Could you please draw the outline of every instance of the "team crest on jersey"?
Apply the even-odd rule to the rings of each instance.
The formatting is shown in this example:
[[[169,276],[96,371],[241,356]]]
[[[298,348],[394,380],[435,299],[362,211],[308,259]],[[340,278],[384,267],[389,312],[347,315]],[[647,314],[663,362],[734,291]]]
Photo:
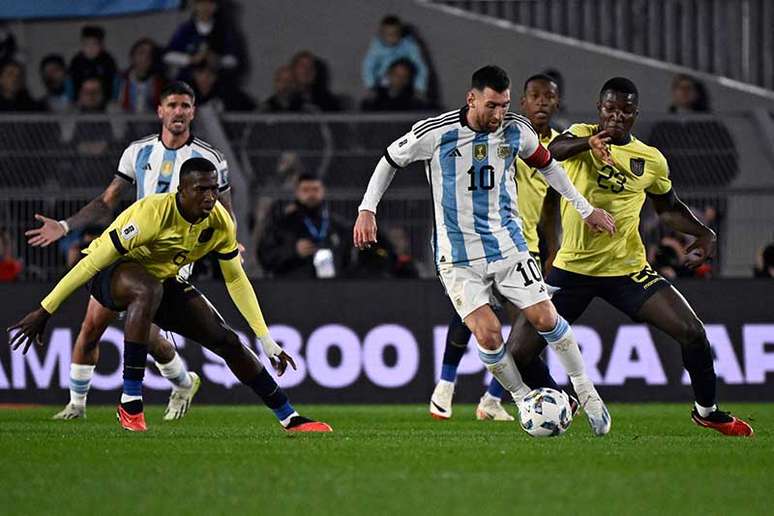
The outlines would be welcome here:
[[[212,237],[214,233],[214,229],[210,227],[205,229],[199,234],[198,241],[200,243],[205,243],[209,241]]]
[[[511,152],[510,145],[506,144],[502,145],[499,145],[497,150],[497,154],[498,158],[503,159],[504,159],[508,158]]]
[[[630,167],[631,171],[635,176],[640,177],[644,174],[645,170],[645,160],[642,158],[630,158]]]
[[[161,170],[161,174],[167,176],[168,176],[172,174],[173,166],[173,162],[171,161],[165,161],[162,163]]]
[[[474,144],[474,150],[473,155],[476,161],[482,161],[486,159],[488,154],[488,148],[487,144]]]
[[[139,229],[137,225],[131,220],[128,224],[121,229],[120,233],[123,240],[128,241],[136,237],[139,233]]]

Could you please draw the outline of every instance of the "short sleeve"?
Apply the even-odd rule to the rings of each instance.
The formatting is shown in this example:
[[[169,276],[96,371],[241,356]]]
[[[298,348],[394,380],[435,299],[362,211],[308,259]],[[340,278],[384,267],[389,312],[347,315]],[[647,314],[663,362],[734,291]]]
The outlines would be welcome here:
[[[218,177],[218,184],[219,192],[224,192],[230,189],[231,185],[230,184],[229,172],[227,162],[224,158],[216,166]]]
[[[671,180],[669,177],[669,173],[668,164],[665,157],[660,152],[654,164],[653,181],[646,189],[646,192],[655,195],[662,195],[668,193],[672,188]]]
[[[159,227],[157,213],[152,204],[146,202],[138,201],[121,213],[101,236],[100,239],[108,239],[113,247],[122,255],[126,254],[133,249],[140,247],[153,240]]]
[[[416,132],[413,129],[401,137],[388,146],[385,152],[385,158],[394,168],[404,168],[412,162],[426,160],[432,158],[433,152],[433,139],[431,134],[422,134],[418,137]]]
[[[222,233],[215,246],[213,252],[218,260],[226,261],[238,256],[239,252],[237,238],[236,227],[231,217],[219,203],[220,214],[219,215],[223,222],[223,228]]]
[[[596,132],[595,130],[595,126],[588,124],[573,124],[561,134],[573,137],[586,138],[593,136]]]
[[[136,145],[129,145],[124,151],[120,159],[116,175],[134,184],[136,180],[135,165],[135,155]]]

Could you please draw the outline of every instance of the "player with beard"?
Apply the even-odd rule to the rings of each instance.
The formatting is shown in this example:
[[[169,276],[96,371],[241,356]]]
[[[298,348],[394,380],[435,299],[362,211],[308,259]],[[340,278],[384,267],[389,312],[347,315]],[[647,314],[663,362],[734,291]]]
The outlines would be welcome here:
[[[162,90],[157,113],[161,123],[161,132],[133,142],[124,150],[114,178],[105,191],[69,218],[57,221],[36,213],[35,218],[43,223],[41,227],[27,231],[28,243],[33,246],[48,246],[72,231],[80,230],[97,221],[111,218],[124,193],[134,186],[137,200],[154,193],[176,192],[178,186],[180,166],[189,158],[198,157],[206,158],[216,166],[219,188],[219,200],[233,217],[227,163],[222,153],[191,133],[191,124],[195,115],[195,95],[189,85],[183,82],[173,82]],[[70,371],[70,403],[53,418],[66,420],[85,417],[86,398],[99,356],[99,342],[109,323],[117,317],[117,313],[101,305],[92,297],[89,301],[85,317],[74,346]],[[200,384],[200,379],[196,373],[188,372],[184,363],[172,344],[162,336],[157,326],[153,325],[148,343],[148,349],[162,375],[172,383],[173,388],[164,417],[167,421],[184,417]],[[181,269],[181,277],[187,280],[193,264]]]

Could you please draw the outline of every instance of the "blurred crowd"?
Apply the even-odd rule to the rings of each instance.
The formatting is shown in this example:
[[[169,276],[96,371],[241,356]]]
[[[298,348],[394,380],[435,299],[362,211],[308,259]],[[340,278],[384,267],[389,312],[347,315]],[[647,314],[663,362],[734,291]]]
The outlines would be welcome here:
[[[19,52],[14,35],[0,21],[0,111],[97,112],[105,111],[135,113],[154,112],[161,89],[170,80],[184,80],[192,86],[197,96],[197,105],[210,105],[218,111],[305,112],[328,112],[361,109],[365,111],[424,111],[437,108],[428,54],[413,30],[395,16],[387,16],[382,19],[362,62],[363,97],[360,102],[331,91],[329,67],[323,58],[307,50],[300,51],[273,73],[273,94],[260,101],[239,88],[246,69],[246,57],[243,44],[228,11],[218,0],[194,0],[191,5],[191,17],[176,28],[170,40],[165,44],[148,37],[138,38],[129,51],[127,69],[119,70],[109,48],[109,38],[101,26],[87,25],[81,28],[79,51],[69,59],[58,53],[47,54],[38,62],[38,73],[46,93],[34,99],[27,90],[24,55]]]
[[[133,43],[128,54],[128,68],[120,70],[109,48],[109,36],[101,26],[89,25],[81,27],[79,52],[70,57],[50,52],[36,66],[46,93],[35,99],[26,87],[25,60],[11,31],[0,21],[0,111],[34,111],[86,113],[112,112],[143,113],[155,112],[163,86],[172,80],[185,80],[195,89],[197,105],[209,105],[217,111],[241,111],[310,113],[344,111],[439,111],[437,83],[430,56],[417,30],[392,14],[381,18],[361,63],[362,94],[358,100],[331,91],[330,67],[322,57],[306,49],[298,52],[273,72],[273,91],[266,99],[258,99],[239,88],[247,68],[245,48],[227,4],[216,0],[193,0],[190,4],[190,18],[177,27],[167,43],[144,36]],[[377,246],[357,257],[352,254],[348,221],[341,220],[327,208],[323,181],[298,169],[298,157],[289,150],[280,157],[277,170],[287,170],[282,188],[295,197],[292,202],[260,197],[256,202],[251,229],[257,245],[252,258],[269,275],[288,277],[358,277],[362,276],[417,277],[421,269],[412,257],[409,233],[404,227],[387,227]],[[654,212],[645,210],[641,221],[650,264],[667,278],[692,277],[709,278],[717,275],[718,259],[693,270],[685,266],[689,239],[662,226]],[[680,73],[672,80],[670,114],[710,113],[710,98],[702,81]],[[666,153],[674,167],[681,165],[669,155],[669,143],[679,140],[675,135],[693,130],[680,118],[654,125],[647,139]],[[22,270],[21,262],[12,256],[9,236],[6,231],[0,234],[0,281],[14,280]],[[692,207],[695,215],[721,235],[723,212],[721,204],[707,201]],[[774,248],[771,244],[757,256],[755,276],[772,277]],[[89,242],[69,242],[60,250],[67,261]],[[551,124],[561,131],[571,123],[561,105]],[[559,70],[545,70],[563,91],[565,83]],[[718,187],[735,176],[735,160],[727,173],[718,179]],[[723,127],[711,129],[722,134]]]

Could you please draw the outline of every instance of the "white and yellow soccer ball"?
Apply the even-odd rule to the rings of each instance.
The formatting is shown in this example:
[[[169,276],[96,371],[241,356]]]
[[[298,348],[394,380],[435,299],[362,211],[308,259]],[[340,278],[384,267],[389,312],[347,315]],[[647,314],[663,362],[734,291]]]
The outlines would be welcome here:
[[[527,433],[534,437],[551,437],[563,434],[569,427],[572,421],[572,413],[568,399],[562,392],[549,388],[539,388],[533,390],[525,397],[519,405],[519,418],[521,426]]]

